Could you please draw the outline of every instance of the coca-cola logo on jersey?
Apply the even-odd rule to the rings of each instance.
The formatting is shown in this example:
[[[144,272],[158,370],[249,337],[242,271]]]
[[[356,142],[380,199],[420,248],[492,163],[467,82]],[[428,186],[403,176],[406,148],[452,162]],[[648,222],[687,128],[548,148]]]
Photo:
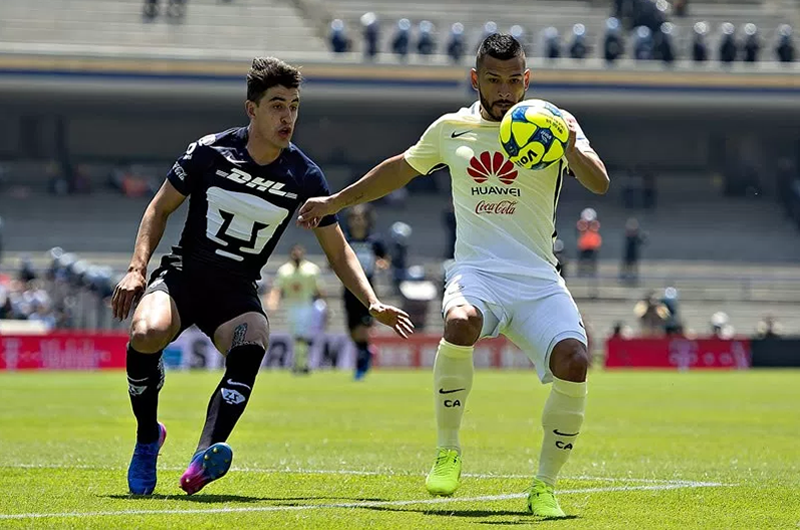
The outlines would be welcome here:
[[[505,200],[497,202],[490,202],[482,200],[475,206],[475,213],[479,215],[485,214],[494,215],[514,215],[517,203],[517,201],[513,201]]]
[[[495,176],[504,184],[508,185],[512,184],[517,177],[518,173],[513,163],[509,160],[501,153],[484,151],[480,155],[472,157],[467,168],[467,172],[477,183],[481,184],[487,181],[491,176]]]

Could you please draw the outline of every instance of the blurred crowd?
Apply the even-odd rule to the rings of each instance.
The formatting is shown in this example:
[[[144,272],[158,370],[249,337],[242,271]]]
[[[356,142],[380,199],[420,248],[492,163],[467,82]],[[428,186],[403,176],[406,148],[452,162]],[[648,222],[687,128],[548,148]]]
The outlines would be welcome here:
[[[56,247],[50,251],[51,263],[45,271],[37,271],[30,259],[23,259],[17,272],[12,275],[0,275],[0,320],[22,320],[38,322],[44,329],[107,329],[114,326],[109,309],[110,298],[113,292],[114,280],[111,268],[94,265]]]
[[[698,330],[686,328],[681,316],[678,290],[673,287],[667,287],[660,296],[656,291],[648,291],[643,298],[634,305],[633,314],[638,324],[638,331],[620,321],[614,324],[611,336],[625,339],[637,337],[648,338],[656,338],[672,336],[680,336],[693,337],[698,336],[728,339],[743,335],[749,335],[753,338],[776,338],[780,336],[782,331],[782,325],[771,315],[767,315],[756,324],[755,328],[752,332],[736,330],[732,324],[729,315],[723,311],[716,311],[710,316],[707,328]]]

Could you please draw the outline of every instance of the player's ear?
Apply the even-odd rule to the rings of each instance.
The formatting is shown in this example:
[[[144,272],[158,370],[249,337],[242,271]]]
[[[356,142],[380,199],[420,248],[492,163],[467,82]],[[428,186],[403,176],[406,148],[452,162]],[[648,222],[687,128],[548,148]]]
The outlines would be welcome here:
[[[526,69],[525,73],[524,74],[524,87],[526,91],[529,87],[530,77],[530,69]]]
[[[257,106],[257,103],[254,102],[249,100],[246,100],[245,104],[245,108],[247,117],[251,119],[255,118],[255,114]]]
[[[478,91],[478,74],[476,69],[472,68],[470,73],[471,81],[472,86],[474,90]]]

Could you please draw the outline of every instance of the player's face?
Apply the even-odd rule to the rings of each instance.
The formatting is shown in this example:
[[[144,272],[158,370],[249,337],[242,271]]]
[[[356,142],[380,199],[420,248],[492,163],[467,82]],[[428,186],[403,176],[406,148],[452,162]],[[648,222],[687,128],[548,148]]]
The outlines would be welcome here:
[[[368,227],[367,220],[364,215],[358,214],[351,214],[348,219],[350,232],[358,237],[359,237],[366,232]]]
[[[302,248],[298,247],[295,247],[291,249],[290,255],[290,259],[293,261],[298,263],[302,261],[304,257],[304,252]]]
[[[259,137],[276,146],[282,148],[287,148],[293,134],[299,107],[299,89],[286,87],[279,85],[270,88],[265,92],[258,104],[250,101],[247,102],[247,112]]]
[[[489,56],[485,56],[478,70],[472,69],[471,75],[473,87],[479,94],[483,117],[495,121],[500,121],[508,110],[517,103],[523,100],[529,84],[530,72],[526,67],[525,57],[517,57],[507,60],[502,60]]]

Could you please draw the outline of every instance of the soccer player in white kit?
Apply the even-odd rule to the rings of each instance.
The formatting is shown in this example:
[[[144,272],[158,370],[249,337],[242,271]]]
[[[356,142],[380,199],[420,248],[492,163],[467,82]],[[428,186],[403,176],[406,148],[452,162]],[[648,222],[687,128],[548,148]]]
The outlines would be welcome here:
[[[270,311],[276,311],[281,300],[286,308],[289,331],[294,340],[293,373],[309,374],[308,353],[310,346],[317,331],[316,314],[314,307],[314,301],[322,296],[321,279],[321,270],[317,265],[305,259],[305,252],[303,247],[295,244],[290,251],[290,261],[279,267],[278,271],[267,301],[267,306]]]
[[[414,179],[447,165],[450,171],[457,224],[457,238],[454,264],[447,270],[443,309],[445,326],[434,364],[434,392],[438,437],[438,454],[425,483],[430,494],[450,495],[458,488],[461,472],[461,450],[458,436],[462,415],[473,381],[473,345],[481,338],[505,335],[525,352],[534,364],[542,383],[553,383],[541,417],[544,434],[538,469],[528,496],[528,510],[537,516],[565,517],[553,493],[557,478],[574,446],[583,422],[587,391],[586,375],[590,360],[582,317],[556,268],[557,261],[553,254],[555,211],[564,176],[573,175],[583,186],[598,194],[605,193],[610,183],[604,164],[592,148],[573,116],[564,112],[570,133],[563,160],[546,169],[534,172],[516,167],[502,153],[498,132],[501,119],[512,106],[525,98],[530,76],[522,47],[511,35],[497,34],[487,37],[480,46],[470,79],[480,98],[474,105],[438,119],[426,130],[416,145],[376,166],[359,181],[332,196],[309,199],[300,211],[299,224],[312,228],[319,219],[354,204],[376,200]]]

